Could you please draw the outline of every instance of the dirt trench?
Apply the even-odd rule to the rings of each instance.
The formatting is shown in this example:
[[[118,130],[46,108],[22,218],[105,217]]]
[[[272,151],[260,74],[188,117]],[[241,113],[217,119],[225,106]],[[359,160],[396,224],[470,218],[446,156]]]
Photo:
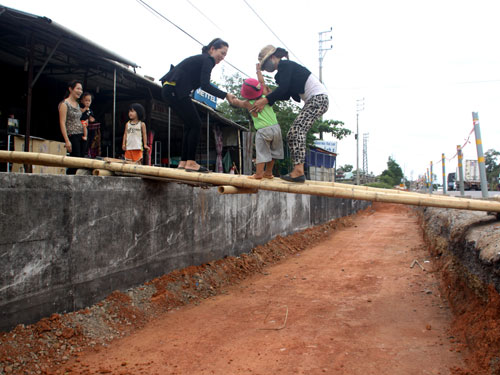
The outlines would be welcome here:
[[[325,374],[495,374],[475,360],[442,292],[448,294],[449,278],[442,283],[438,271],[443,269],[443,256],[429,253],[420,228],[416,211],[401,205],[377,204],[363,212],[283,238],[279,237],[241,257],[228,258],[170,273],[147,284],[124,292],[116,291],[101,303],[75,313],[52,316],[30,326],[21,326],[0,335],[0,374]],[[468,315],[482,313],[483,305],[475,304],[475,310]]]

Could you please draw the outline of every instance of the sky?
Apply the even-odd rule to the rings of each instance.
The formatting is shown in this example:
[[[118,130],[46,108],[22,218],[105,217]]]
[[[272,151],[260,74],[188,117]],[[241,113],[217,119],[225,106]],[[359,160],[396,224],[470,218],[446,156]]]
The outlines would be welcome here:
[[[332,36],[332,41],[323,43],[323,48],[331,47],[323,56],[322,79],[329,92],[330,108],[323,118],[341,121],[354,133],[338,142],[337,166],[349,164],[356,168],[356,143],[354,134],[359,126],[359,169],[363,167],[363,134],[368,133],[368,171],[379,175],[386,167],[390,156],[401,166],[407,178],[414,179],[425,173],[432,160],[435,174],[441,178],[441,154],[445,152],[447,173],[454,172],[457,165],[456,146],[465,144],[464,159],[477,159],[474,135],[465,143],[473,127],[472,112],[478,112],[484,150],[493,149],[500,150],[500,53],[499,43],[500,29],[495,0],[378,0],[307,0],[263,0],[142,0],[203,44],[218,36],[230,43],[226,61],[214,67],[212,78],[222,84],[222,74],[231,75],[237,72],[231,65],[250,76],[254,76],[258,53],[267,43],[289,50],[290,59],[306,67],[319,77],[319,33],[332,29],[331,33],[323,34],[323,40]],[[138,0],[89,0],[74,2],[55,0],[0,0],[2,5],[48,17],[140,66],[137,72],[158,79],[174,64],[189,56],[200,53],[201,45],[169,22],[150,12]],[[358,111],[356,105],[362,101],[365,107]]]

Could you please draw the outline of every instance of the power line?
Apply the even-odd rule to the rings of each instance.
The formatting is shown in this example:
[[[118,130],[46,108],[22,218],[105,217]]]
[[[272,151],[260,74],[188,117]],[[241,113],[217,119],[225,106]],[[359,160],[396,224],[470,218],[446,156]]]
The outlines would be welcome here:
[[[145,2],[142,0],[137,0],[141,5],[154,14],[160,17],[168,22],[184,33],[199,44],[203,46],[203,43],[202,43],[193,36],[183,29],[167,18],[162,14],[153,8]]]
[[[250,5],[246,0],[243,0],[245,3],[253,12],[260,20],[269,30],[280,42],[292,55],[296,57],[299,62],[303,65],[305,65],[305,64],[301,62],[301,61],[296,54],[294,54],[292,50],[288,47],[286,45],[278,36],[267,24],[260,16]]]
[[[224,30],[223,30],[207,16],[198,8],[189,0],[185,0],[195,9],[204,17],[214,26],[222,32],[224,32]]]
[[[158,17],[168,22],[202,46],[204,46],[204,44],[197,39],[186,31],[170,20],[162,14],[142,0],[135,0],[139,3],[145,8],[153,14]],[[250,78],[250,76],[226,60],[223,60],[224,63],[229,65],[230,66],[234,69],[241,73],[245,76]]]

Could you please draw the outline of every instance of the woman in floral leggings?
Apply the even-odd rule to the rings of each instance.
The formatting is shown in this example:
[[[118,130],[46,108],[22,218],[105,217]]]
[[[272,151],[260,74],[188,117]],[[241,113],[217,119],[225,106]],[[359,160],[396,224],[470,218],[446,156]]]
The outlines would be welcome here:
[[[305,103],[289,131],[287,137],[294,167],[291,173],[280,177],[287,181],[301,183],[305,182],[304,167],[306,151],[306,136],[313,123],[328,110],[329,102],[327,91],[323,84],[304,67],[288,59],[288,52],[282,48],[276,48],[270,44],[261,50],[258,57],[261,68],[269,73],[277,70],[275,80],[279,87],[264,98],[257,100],[254,104],[252,111],[260,112],[266,104],[273,105],[275,101],[293,99],[298,102],[302,99]]]

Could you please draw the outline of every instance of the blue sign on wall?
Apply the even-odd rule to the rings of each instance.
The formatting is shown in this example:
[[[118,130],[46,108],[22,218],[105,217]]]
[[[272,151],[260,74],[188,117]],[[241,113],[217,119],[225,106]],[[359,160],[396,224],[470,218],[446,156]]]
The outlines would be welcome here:
[[[315,140],[314,143],[314,145],[325,150],[333,153],[337,153],[337,142],[335,141]]]
[[[215,109],[217,104],[217,98],[214,96],[198,88],[194,93],[193,96],[194,99],[206,104],[207,105]],[[213,85],[211,85],[215,87],[217,86]]]

